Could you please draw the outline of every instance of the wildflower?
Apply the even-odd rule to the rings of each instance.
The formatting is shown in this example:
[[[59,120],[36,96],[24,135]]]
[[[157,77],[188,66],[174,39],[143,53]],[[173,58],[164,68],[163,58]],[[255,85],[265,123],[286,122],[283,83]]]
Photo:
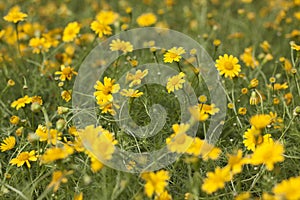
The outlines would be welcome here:
[[[129,87],[133,87],[134,86],[139,85],[141,84],[141,80],[148,74],[148,70],[147,69],[142,72],[141,70],[137,70],[135,73],[135,74],[128,73],[126,77],[127,82],[128,81],[131,81],[131,84],[130,82]]]
[[[204,140],[199,139],[201,138],[196,137],[190,145],[186,151],[186,153],[191,154],[195,156],[202,156],[202,158],[205,162],[206,161],[209,159],[216,160],[219,156],[221,152],[221,151],[219,148],[215,147],[211,144],[208,143]]]
[[[47,187],[49,190],[49,188],[53,188],[53,192],[56,192],[58,190],[61,183],[66,183],[67,181],[67,180],[66,176],[71,174],[74,172],[70,171],[54,171],[52,175],[52,179],[51,181]]]
[[[170,49],[164,54],[164,62],[167,63],[172,63],[174,61],[179,62],[182,57],[180,56],[183,54],[185,54],[185,49],[182,47],[174,47]]]
[[[247,108],[243,107],[242,107],[238,109],[238,114],[243,115],[245,115],[247,112]]]
[[[154,200],[172,200],[172,196],[166,191],[163,192],[159,195],[155,196]]]
[[[72,42],[76,37],[80,30],[80,24],[79,26],[78,22],[70,22],[72,23],[68,23],[68,24],[65,28],[63,32],[63,35],[62,40],[65,42]]]
[[[232,155],[228,154],[227,157],[228,155],[228,162],[227,166],[230,167],[231,170],[233,174],[236,174],[241,172],[242,171],[242,167],[244,163],[245,165],[245,161],[242,156],[242,150],[238,150],[236,155]]]
[[[10,9],[8,14],[2,18],[5,19],[3,20],[10,22],[17,23],[21,21],[24,21],[28,15],[20,11],[20,7],[18,6],[16,6]]]
[[[136,20],[139,26],[144,27],[150,26],[156,23],[157,19],[155,15],[152,13],[147,13],[140,15]]]
[[[32,98],[27,95],[26,95],[23,97],[18,99],[13,102],[12,101],[11,107],[16,108],[16,110],[18,110],[23,107],[25,107],[26,104],[30,104],[32,102]]]
[[[202,96],[199,96],[198,100],[200,101],[198,102],[205,103],[207,101],[207,97],[205,95],[201,95]]]
[[[172,77],[168,78],[167,86],[166,87],[168,91],[168,93],[173,92],[175,91],[173,90],[178,90],[182,88],[183,87],[183,83],[185,83],[185,80],[182,78],[186,76],[185,75],[183,72],[180,72],[179,74]]]
[[[119,84],[114,84],[115,82],[115,80],[107,77],[104,77],[103,83],[99,81],[96,82],[96,86],[95,84],[94,87],[96,90],[96,92],[94,92],[94,96],[95,96],[97,100],[102,98],[105,97],[105,99],[112,100],[112,94],[119,92],[120,86]]]
[[[262,129],[264,128],[271,123],[271,116],[266,114],[257,114],[259,115],[255,115],[250,118],[250,122],[252,126],[253,126],[257,129]]]
[[[250,192],[243,192],[241,193],[234,198],[234,200],[249,200],[251,196]]]
[[[53,161],[67,158],[69,155],[73,154],[74,151],[73,148],[66,144],[62,144],[64,145],[61,147],[52,147],[47,149],[44,154],[40,157],[41,164],[45,164],[53,162]]]
[[[266,167],[269,171],[273,170],[274,166],[274,164],[278,162],[282,162],[284,159],[283,155],[284,151],[284,148],[282,144],[278,142],[272,142],[270,143],[264,143],[258,146],[251,157],[251,164],[255,165],[264,164],[266,165]]]
[[[21,136],[22,135],[24,131],[24,127],[20,127],[15,131],[17,132],[15,132],[17,136]]]
[[[101,38],[105,35],[110,35],[112,34],[112,30],[110,26],[109,25],[102,22],[100,22],[96,20],[97,21],[93,21],[90,26],[93,31],[97,34],[98,34],[98,37]]]
[[[273,141],[270,134],[266,134],[263,136],[261,135],[261,131],[252,126],[252,127],[245,132],[243,138],[244,138],[243,142],[245,146],[249,150],[255,151],[256,147],[264,143],[268,143],[273,142]]]
[[[131,52],[133,51],[133,47],[131,43],[127,41],[119,40],[121,39],[115,39],[117,40],[112,40],[112,41],[109,46],[110,46],[110,50],[113,51],[121,51],[126,54],[127,52]]]
[[[15,85],[15,81],[13,79],[9,79],[7,82],[7,86],[10,86],[11,87]]]
[[[19,123],[20,119],[18,116],[13,115],[12,117],[11,115],[10,122],[11,124],[16,125]]]
[[[237,58],[230,55],[224,54],[224,56],[219,56],[219,59],[216,60],[216,66],[220,74],[225,76],[225,78],[229,77],[231,79],[237,76],[241,70],[241,66],[237,63],[239,62]]]
[[[91,125],[85,127],[85,129],[79,131],[79,133],[78,133],[84,144],[88,144],[90,147],[89,151],[90,150],[98,159],[100,157],[102,161],[102,159],[106,160],[110,160],[111,159],[115,149],[114,145],[118,143],[118,141],[114,139],[113,134],[101,127],[102,126],[95,127]]]
[[[208,194],[210,194],[220,189],[224,188],[226,182],[231,181],[230,168],[228,167],[223,168],[217,167],[214,172],[209,172],[205,175],[208,177],[204,179],[204,183],[202,185],[202,190]]]
[[[141,178],[146,181],[144,188],[145,193],[150,199],[154,193],[158,195],[162,194],[165,190],[165,187],[168,185],[169,175],[168,171],[162,170],[155,172],[149,172],[141,174]]]
[[[287,82],[286,82],[282,84],[278,83],[275,83],[273,87],[273,88],[275,91],[278,90],[283,90],[288,88],[288,86]],[[268,85],[268,87],[272,88],[272,86]]]
[[[119,93],[123,96],[135,98],[139,97],[143,95],[143,92],[139,92],[139,90],[135,90],[130,88],[131,89],[126,90],[128,89],[124,89]]]
[[[69,110],[69,108],[61,106],[58,106],[57,108],[57,112],[59,115],[67,113]]]
[[[272,190],[275,195],[278,199],[285,199],[287,200],[300,199],[300,192],[299,188],[300,182],[300,178],[299,176],[297,177],[292,177],[277,184]]]
[[[215,39],[213,42],[213,44],[216,48],[217,47],[221,45],[221,41],[219,39]]]
[[[56,71],[55,73],[56,75],[60,75],[60,79],[61,81],[65,81],[66,79],[70,81],[71,80],[73,75],[77,75],[78,74],[75,70],[74,72],[74,68],[70,67],[71,66],[65,67],[65,65],[61,65],[60,67],[61,69],[60,71]]]
[[[227,107],[230,109],[233,109],[234,108],[234,104],[232,103],[228,103]]]
[[[245,49],[243,54],[240,56],[241,60],[245,63],[247,67],[251,67],[253,69],[257,67],[259,63],[258,62],[254,57],[252,54],[252,47],[247,48]]]
[[[79,194],[75,194],[74,199],[75,200],[83,200],[83,194],[81,191]]]
[[[35,151],[33,150],[29,152],[26,152],[28,151],[22,152],[17,156],[18,157],[12,159],[9,163],[13,165],[17,165],[17,167],[23,166],[26,162],[27,167],[30,168],[31,166],[29,161],[37,161],[37,156],[36,158]]]
[[[258,86],[259,82],[259,80],[255,78],[253,78],[250,82],[250,83],[249,87],[252,88],[254,88]]]
[[[296,51],[300,51],[300,45],[298,45],[293,41],[291,41],[290,44],[292,49]]]
[[[257,96],[255,91],[252,91],[251,94],[249,101],[250,105],[257,105],[258,101],[259,103],[259,98]]]
[[[112,11],[107,11],[103,10],[99,12],[96,16],[96,20],[100,22],[102,22],[106,24],[110,24],[109,25],[114,23],[118,17],[118,14]]]
[[[92,172],[96,173],[97,172],[103,168],[104,167],[103,163],[96,158],[92,153],[88,151],[88,153],[86,154],[88,154],[90,158],[90,163],[91,161],[90,165]]]
[[[1,144],[0,148],[1,150],[1,152],[3,152],[13,149],[16,143],[15,137],[11,136],[8,136],[10,137],[5,138]]]
[[[242,94],[247,94],[248,93],[248,89],[246,88],[242,88],[241,91]]]
[[[52,129],[48,130],[45,126],[39,125],[35,132],[38,137],[39,137],[39,141],[42,141],[40,142],[47,141],[49,145],[50,144],[56,145],[57,143],[57,141],[61,140],[62,133],[56,130],[57,129]]]
[[[33,48],[32,52],[36,54],[40,54],[42,52],[48,52],[49,48],[51,47],[51,43],[49,43],[49,42],[46,38],[42,37],[41,38],[37,37],[30,39],[29,44],[29,46]]]
[[[69,102],[71,99],[71,90],[65,90],[61,92],[61,97],[67,102]]]
[[[268,41],[263,41],[260,45],[260,46],[263,50],[263,51],[267,53],[268,52],[269,52],[271,47]]]

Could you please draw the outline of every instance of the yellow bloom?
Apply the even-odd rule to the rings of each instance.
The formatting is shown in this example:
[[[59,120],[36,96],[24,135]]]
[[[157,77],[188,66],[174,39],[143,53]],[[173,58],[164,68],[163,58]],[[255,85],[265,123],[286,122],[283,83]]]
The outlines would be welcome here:
[[[71,174],[74,172],[70,171],[54,171],[52,175],[52,179],[48,186],[47,187],[48,189],[53,188],[53,192],[56,192],[58,190],[61,183],[66,183],[68,181],[66,177],[66,176]]]
[[[257,129],[262,129],[269,125],[270,124],[272,119],[270,115],[264,114],[259,114],[252,116],[250,119],[250,124],[256,128]]]
[[[112,11],[107,11],[103,10],[99,12],[96,16],[97,21],[102,22],[106,24],[113,24],[115,22],[119,15],[116,13]]]
[[[20,7],[18,6],[16,6],[10,9],[8,14],[2,18],[5,19],[3,20],[10,22],[17,23],[21,21],[24,21],[28,15],[20,11]]]
[[[62,40],[65,42],[72,42],[76,37],[80,30],[80,24],[79,26],[78,22],[70,22],[72,23],[68,23],[68,24],[65,28],[63,32],[63,35]]]
[[[83,194],[81,191],[79,194],[75,194],[74,199],[75,200],[83,200]]]
[[[78,74],[75,70],[74,72],[74,68],[70,67],[71,66],[65,67],[65,65],[61,65],[60,68],[61,66],[61,71],[56,71],[55,73],[56,75],[60,75],[60,79],[61,81],[65,81],[66,79],[70,81],[71,80],[73,75],[77,75]]]
[[[258,62],[254,57],[252,54],[252,47],[247,48],[245,49],[243,54],[240,56],[241,60],[245,63],[247,67],[251,67],[253,69],[257,67],[259,63]]]
[[[162,170],[156,172],[150,172],[141,174],[141,178],[146,181],[146,183],[144,187],[144,190],[146,194],[150,199],[154,193],[158,195],[162,194],[165,191],[165,187],[168,185],[169,175],[168,171]]]
[[[207,178],[205,178],[201,188],[204,191],[208,194],[210,194],[216,191],[225,187],[225,183],[231,180],[230,168],[228,167],[223,168],[217,167],[214,172],[209,172],[205,175],[207,175]]]
[[[234,198],[234,200],[249,200],[251,196],[250,192],[243,192],[241,193]]]
[[[178,90],[182,88],[183,87],[183,83],[185,83],[185,80],[182,78],[186,76],[185,75],[183,72],[180,72],[179,74],[172,77],[168,78],[167,86],[166,87],[168,91],[168,93],[173,92],[175,91],[173,90]]]
[[[97,172],[103,168],[104,166],[104,164],[95,157],[92,153],[88,151],[88,153],[86,154],[88,154],[90,158],[90,163],[91,161],[90,165],[92,172],[96,173]]]
[[[69,102],[70,101],[72,97],[71,96],[71,90],[65,90],[61,92],[61,97],[67,102]]]
[[[166,191],[163,192],[159,195],[155,196],[154,200],[172,200],[172,196]]]
[[[11,124],[16,125],[19,123],[20,119],[18,116],[13,115],[12,117],[11,115],[10,122]]]
[[[139,90],[130,89],[126,90],[128,89],[124,89],[119,93],[123,96],[135,98],[139,97],[143,95],[143,92],[139,92]]]
[[[300,192],[299,188],[300,182],[300,178],[299,176],[297,177],[292,177],[277,184],[272,190],[275,195],[276,199],[294,200],[299,199],[300,199]]]
[[[131,84],[130,82],[129,87],[133,87],[134,86],[139,85],[141,84],[141,80],[148,74],[148,69],[147,69],[142,72],[141,70],[137,70],[135,73],[135,74],[128,73],[126,77],[127,82],[128,81],[131,81]]]
[[[23,107],[25,107],[25,104],[30,104],[32,102],[32,98],[27,95],[26,95],[23,97],[18,99],[13,102],[12,101],[11,107],[16,108],[16,110],[18,110]]]
[[[41,157],[41,163],[44,164],[50,163],[56,160],[64,159],[66,158],[74,152],[73,148],[66,144],[65,143],[63,147],[54,147],[48,148],[45,152]]]
[[[260,46],[263,50],[263,51],[267,53],[268,52],[270,51],[271,46],[268,41],[263,41],[260,45]]]
[[[268,85],[269,88],[273,88],[275,91],[278,90],[283,90],[288,88],[288,86],[287,82],[286,82],[282,84],[278,83],[275,83],[274,86]]]
[[[10,137],[5,138],[1,144],[0,148],[1,150],[1,152],[3,152],[13,149],[16,143],[15,137],[11,136],[8,136]]]
[[[62,133],[56,130],[57,129],[52,129],[48,130],[45,126],[39,125],[36,131],[35,132],[38,136],[39,137],[39,141],[47,141],[49,145],[51,142],[51,144],[56,145],[59,140],[61,140]]]
[[[182,153],[186,152],[187,148],[190,146],[193,141],[193,138],[187,135],[186,132],[189,129],[190,125],[188,124],[174,124],[172,127],[172,128],[174,132],[171,136],[166,139],[166,143],[168,148],[171,152]]]
[[[290,44],[292,49],[296,51],[300,51],[300,45],[298,45],[293,41],[291,41]]]
[[[93,31],[97,34],[98,34],[98,37],[101,38],[105,35],[110,35],[112,34],[112,30],[110,26],[109,25],[102,22],[100,22],[96,20],[97,21],[93,21],[90,26]]]
[[[182,57],[181,56],[181,55],[186,53],[184,48],[182,47],[174,47],[170,49],[164,54],[164,62],[167,63],[172,63],[174,61],[179,62]]]
[[[254,88],[258,86],[259,82],[259,80],[255,78],[253,78],[250,82],[250,83],[249,87]]]
[[[230,55],[224,54],[224,56],[219,56],[219,59],[216,60],[216,66],[220,74],[225,76],[225,78],[229,77],[231,79],[237,76],[241,70],[241,66],[237,63],[239,62],[237,58]]]
[[[242,171],[242,167],[245,162],[242,155],[242,150],[238,150],[237,154],[236,155],[232,155],[228,154],[227,157],[228,155],[228,162],[227,166],[230,167],[231,170],[233,174],[236,174],[241,172]]]
[[[29,45],[29,46],[33,48],[32,52],[36,54],[38,54],[42,52],[48,52],[49,48],[51,47],[51,43],[45,38],[44,37],[38,38],[40,37],[36,37],[31,39],[30,38]]]
[[[114,84],[115,82],[115,80],[107,77],[104,77],[103,83],[99,81],[96,82],[96,86],[95,84],[94,87],[96,90],[96,92],[94,92],[94,96],[95,96],[97,100],[101,98],[103,98],[103,96],[111,96],[111,97],[106,99],[112,100],[112,95],[111,94],[117,93],[120,89],[120,85],[118,84]]]
[[[136,20],[139,26],[144,27],[150,26],[156,23],[157,19],[155,15],[152,13],[146,13],[141,15],[136,19],[138,20]]]
[[[17,167],[23,166],[26,162],[27,167],[30,168],[31,166],[29,161],[37,161],[37,157],[35,155],[35,151],[33,150],[29,152],[25,151],[27,152],[21,152],[17,157],[12,159],[9,163],[13,165],[17,165]]]
[[[264,143],[258,146],[251,157],[250,163],[254,165],[265,164],[267,169],[270,171],[273,170],[274,166],[274,164],[278,162],[282,162],[284,159],[283,155],[284,151],[284,148],[282,144],[278,142],[273,142],[269,143]]]
[[[247,108],[243,107],[242,107],[238,109],[238,114],[243,115],[245,115],[247,112]]]
[[[126,54],[127,52],[131,52],[133,51],[133,47],[131,43],[127,41],[123,41],[123,40],[118,39],[116,40],[112,40],[111,44],[108,46],[110,46],[110,50],[113,51],[121,51]]]

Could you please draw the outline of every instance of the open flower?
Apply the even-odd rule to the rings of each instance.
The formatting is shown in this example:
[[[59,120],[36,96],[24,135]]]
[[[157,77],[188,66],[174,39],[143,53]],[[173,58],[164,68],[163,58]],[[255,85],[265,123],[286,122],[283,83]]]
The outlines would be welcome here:
[[[115,39],[117,40],[112,40],[111,44],[108,46],[110,46],[110,50],[113,51],[122,51],[124,53],[131,52],[133,51],[133,47],[131,43],[127,41],[119,40],[121,39]]]
[[[182,57],[180,56],[185,53],[185,49],[182,47],[174,47],[170,49],[164,54],[164,62],[167,63],[172,63],[174,61],[179,62]]]
[[[173,90],[178,90],[182,88],[183,87],[183,83],[185,83],[185,80],[183,79],[185,76],[186,75],[182,72],[181,72],[177,75],[173,76],[169,78],[168,79],[167,85],[166,87],[168,91],[168,93],[173,92],[175,91]]]
[[[13,165],[17,165],[17,167],[21,167],[22,166],[26,163],[27,167],[30,168],[31,166],[29,161],[37,161],[37,156],[36,158],[35,151],[33,150],[29,152],[28,151],[22,152],[15,158],[12,159],[9,163]]]
[[[165,187],[168,185],[169,175],[168,171],[162,170],[161,170],[157,172],[150,172],[141,174],[142,180],[143,178],[146,182],[145,186],[144,187],[145,192],[148,197],[152,197],[153,193],[157,194],[158,195],[162,194],[165,190]]]
[[[75,71],[73,70],[75,69],[69,66],[66,67],[65,65],[61,65],[61,69],[60,71],[56,71],[55,73],[56,75],[60,75],[60,77],[59,77],[61,81],[65,81],[66,79],[70,81],[71,80],[73,75],[75,75],[79,74]]]
[[[0,148],[1,150],[1,152],[7,151],[13,149],[16,143],[15,137],[11,136],[10,136],[6,138],[5,138],[1,144]]]
[[[5,19],[3,20],[10,22],[17,23],[21,21],[24,21],[28,15],[20,11],[20,7],[18,6],[16,6],[10,9],[8,14],[2,18]]]
[[[72,42],[76,37],[80,30],[80,26],[78,22],[73,22],[69,23],[66,27],[63,32],[63,35],[62,40],[65,42]]]
[[[13,102],[12,101],[11,107],[16,108],[16,110],[18,110],[23,107],[25,107],[26,104],[30,104],[32,102],[32,98],[27,95],[26,95],[23,97],[18,99]]]
[[[220,74],[225,76],[225,78],[229,77],[231,79],[237,76],[241,70],[241,66],[238,64],[239,60],[231,55],[224,54],[224,56],[219,56],[219,59],[216,60],[216,66]]]

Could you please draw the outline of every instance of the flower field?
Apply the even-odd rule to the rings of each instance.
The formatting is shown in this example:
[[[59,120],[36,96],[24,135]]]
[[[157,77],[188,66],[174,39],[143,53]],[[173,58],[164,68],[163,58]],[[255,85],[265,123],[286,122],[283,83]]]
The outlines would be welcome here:
[[[59,1],[41,0],[0,1],[0,163],[0,199],[42,200],[46,199],[103,200],[199,200],[203,199],[268,200],[300,200],[300,81],[300,0],[187,0],[120,0],[116,1],[100,0],[63,0]]]

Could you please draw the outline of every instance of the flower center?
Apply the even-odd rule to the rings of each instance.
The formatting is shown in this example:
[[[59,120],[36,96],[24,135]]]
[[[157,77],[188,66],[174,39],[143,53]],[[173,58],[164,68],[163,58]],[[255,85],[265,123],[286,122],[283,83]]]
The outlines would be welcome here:
[[[224,68],[227,70],[232,70],[234,67],[232,63],[230,62],[225,62],[224,64]]]
[[[20,153],[20,155],[18,157],[19,160],[21,161],[25,161],[29,159],[29,154],[25,152],[24,152]]]
[[[62,71],[62,73],[66,75],[71,74],[71,69],[69,68],[64,68]]]

